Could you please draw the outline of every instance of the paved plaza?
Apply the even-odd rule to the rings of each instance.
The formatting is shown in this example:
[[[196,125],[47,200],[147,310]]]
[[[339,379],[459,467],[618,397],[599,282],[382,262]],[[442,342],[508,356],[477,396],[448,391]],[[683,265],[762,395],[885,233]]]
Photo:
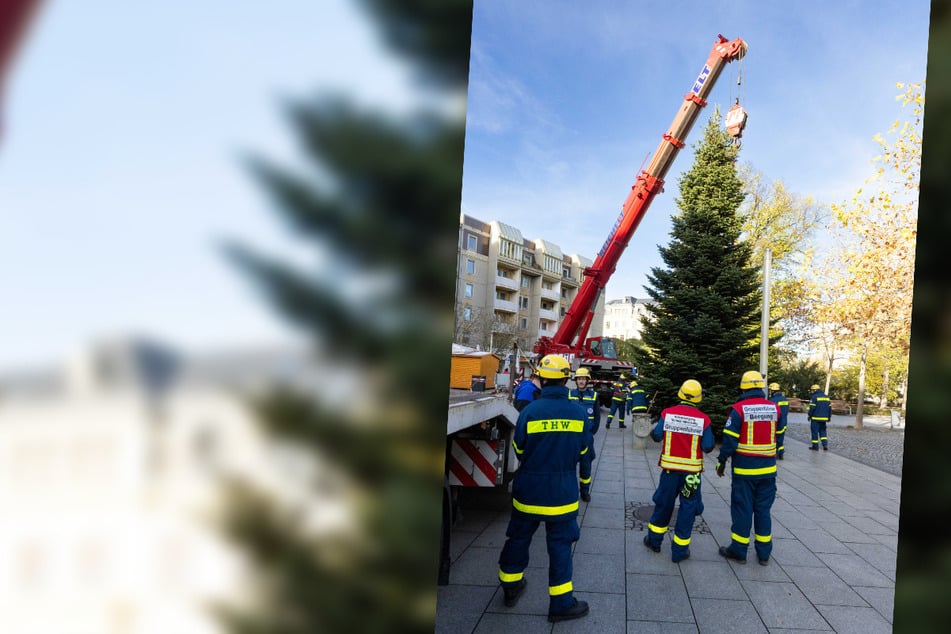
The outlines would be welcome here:
[[[746,565],[722,559],[716,550],[730,542],[730,467],[722,480],[713,473],[719,446],[707,456],[702,487],[705,512],[695,523],[688,560],[675,565],[670,559],[670,530],[659,554],[642,545],[658,475],[659,444],[648,440],[645,449],[634,449],[632,429],[601,429],[595,437],[597,451],[590,504],[580,503],[581,538],[574,547],[574,595],[590,603],[591,613],[578,620],[554,624],[547,622],[547,557],[543,526],[533,539],[525,593],[515,608],[504,608],[498,580],[498,557],[505,539],[510,497],[486,491],[463,497],[460,517],[452,531],[450,584],[438,588],[437,633],[630,632],[666,633],[708,632],[834,632],[872,634],[891,631],[901,479],[885,467],[893,468],[895,447],[900,448],[903,433],[890,431],[887,419],[866,419],[867,432],[848,431],[855,417],[835,416],[829,429],[830,451],[809,452],[801,428],[807,428],[804,414],[791,414],[785,461],[778,462],[777,498],[772,511],[774,550],[768,567],[758,565],[752,548]],[[885,465],[870,466],[841,455],[837,447],[850,455],[889,456]]]

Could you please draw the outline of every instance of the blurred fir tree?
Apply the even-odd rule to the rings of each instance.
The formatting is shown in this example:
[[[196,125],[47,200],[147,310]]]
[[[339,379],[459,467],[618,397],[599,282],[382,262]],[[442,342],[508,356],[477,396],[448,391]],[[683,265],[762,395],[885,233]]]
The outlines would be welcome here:
[[[693,167],[679,178],[680,197],[676,202],[680,212],[673,217],[670,244],[658,249],[667,269],[653,268],[648,278],[650,286],[645,289],[653,302],[647,306],[651,319],[644,320],[641,337],[645,347],[634,349],[634,360],[643,385],[650,395],[657,391],[654,412],[677,402],[677,392],[684,379],[698,379],[703,387],[702,410],[711,416],[716,434],[722,430],[728,407],[736,400],[740,378],[744,371],[759,367],[754,360],[759,347],[760,295],[757,270],[750,267],[750,247],[740,240],[741,222],[737,210],[744,196],[736,167],[737,148],[721,125],[720,113],[717,109],[709,119],[702,138],[697,145]]]
[[[362,378],[347,407],[336,407],[322,393],[319,379],[309,395],[284,389],[255,401],[254,407],[267,437],[307,455],[336,474],[331,484],[309,483],[311,503],[330,502],[335,488],[355,517],[351,530],[320,534],[305,514],[246,480],[230,483],[223,521],[225,535],[249,561],[252,580],[251,601],[216,608],[226,628],[235,634],[279,633],[432,631],[435,611],[456,246],[462,177],[464,119],[459,111],[431,106],[402,118],[361,108],[340,95],[327,95],[289,105],[285,113],[309,163],[295,170],[255,156],[248,166],[296,237],[323,254],[332,265],[313,272],[242,245],[229,245],[228,254],[278,310],[335,361],[324,373],[357,372]],[[472,0],[360,0],[391,50],[414,66],[421,86],[446,102],[462,103],[467,86]]]

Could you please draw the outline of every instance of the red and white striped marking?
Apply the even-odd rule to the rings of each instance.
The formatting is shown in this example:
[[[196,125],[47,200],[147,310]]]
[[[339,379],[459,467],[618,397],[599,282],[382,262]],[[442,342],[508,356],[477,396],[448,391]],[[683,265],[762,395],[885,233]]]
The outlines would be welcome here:
[[[495,487],[497,474],[496,464],[498,457],[499,441],[458,439],[453,439],[451,448],[449,481],[451,485],[458,485],[470,487]]]
[[[633,367],[634,366],[633,362],[630,362],[618,360],[614,360],[610,363],[615,366]],[[581,364],[592,365],[598,365],[603,360],[595,359],[581,359]]]

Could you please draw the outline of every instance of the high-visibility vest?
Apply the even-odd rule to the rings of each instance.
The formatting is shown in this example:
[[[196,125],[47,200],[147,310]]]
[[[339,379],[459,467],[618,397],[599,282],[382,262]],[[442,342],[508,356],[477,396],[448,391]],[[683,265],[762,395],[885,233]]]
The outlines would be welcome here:
[[[661,468],[675,471],[694,472],[703,472],[703,457],[701,447],[702,434],[710,425],[710,418],[696,408],[685,405],[678,405],[663,410],[661,417],[664,422],[664,431],[661,454],[658,463]]]
[[[756,457],[776,457],[776,427],[779,416],[779,407],[774,403],[764,398],[749,398],[734,404],[733,408],[742,419],[736,452],[738,454]]]

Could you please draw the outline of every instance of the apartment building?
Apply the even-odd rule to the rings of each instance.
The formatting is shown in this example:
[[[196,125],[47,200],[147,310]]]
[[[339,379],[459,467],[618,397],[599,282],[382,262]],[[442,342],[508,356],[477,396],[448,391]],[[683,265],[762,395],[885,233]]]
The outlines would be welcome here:
[[[460,223],[457,271],[455,342],[506,353],[515,340],[523,350],[528,350],[540,336],[553,336],[581,286],[584,268],[592,265],[593,261],[577,254],[565,254],[559,245],[541,238],[526,239],[518,228],[495,220],[487,223],[462,213]],[[603,295],[597,303],[588,337],[600,335],[604,311]]]
[[[641,318],[648,316],[647,307],[649,300],[636,298],[632,296],[626,296],[620,299],[611,300],[606,302],[604,312],[603,335],[622,340],[635,339],[640,339],[641,331]]]

